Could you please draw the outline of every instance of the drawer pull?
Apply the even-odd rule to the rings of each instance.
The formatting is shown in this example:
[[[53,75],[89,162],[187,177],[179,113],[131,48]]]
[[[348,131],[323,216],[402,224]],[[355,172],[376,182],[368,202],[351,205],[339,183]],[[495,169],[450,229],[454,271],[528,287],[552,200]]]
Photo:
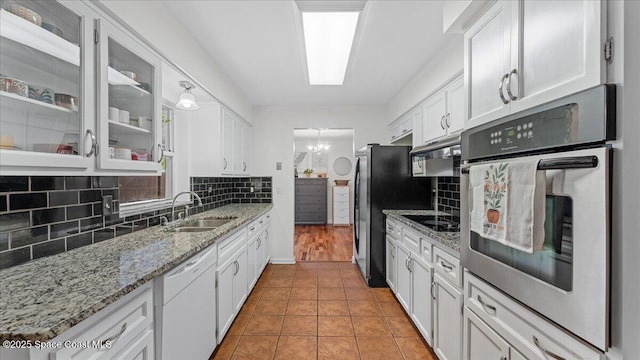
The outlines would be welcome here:
[[[477,299],[480,304],[487,309],[488,309],[494,312],[495,314],[496,310],[496,307],[491,305],[486,304],[482,299],[480,295],[477,295]]]
[[[566,360],[565,358],[558,355],[542,347],[539,342],[537,337],[534,334],[533,338],[534,344],[546,355],[557,360]]]
[[[125,322],[122,326],[119,332],[101,341],[100,344],[104,344],[108,342],[112,342],[115,341],[126,331],[127,327],[127,323]]]
[[[499,359],[502,360],[507,360],[509,359],[505,356],[503,356]]]
[[[255,230],[255,226],[253,227],[252,228],[251,226],[250,231],[254,231]]]
[[[449,272],[451,272],[453,269],[453,267],[449,265],[448,265],[443,261],[440,262],[440,263],[443,268]]]

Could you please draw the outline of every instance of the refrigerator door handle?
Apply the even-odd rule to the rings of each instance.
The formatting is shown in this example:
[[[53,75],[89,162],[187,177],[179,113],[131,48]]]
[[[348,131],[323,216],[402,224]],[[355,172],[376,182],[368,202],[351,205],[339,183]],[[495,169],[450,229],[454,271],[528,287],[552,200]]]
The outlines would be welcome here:
[[[359,252],[359,247],[358,228],[359,218],[358,214],[359,210],[359,192],[360,164],[360,159],[357,159],[355,168],[354,183],[354,224],[353,228],[354,234],[354,243],[356,248],[356,252]]]

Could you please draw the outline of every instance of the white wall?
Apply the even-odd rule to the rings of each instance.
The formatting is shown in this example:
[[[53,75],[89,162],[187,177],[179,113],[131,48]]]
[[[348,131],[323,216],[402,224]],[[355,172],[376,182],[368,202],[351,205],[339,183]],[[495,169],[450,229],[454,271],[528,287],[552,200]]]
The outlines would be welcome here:
[[[178,22],[162,3],[162,1],[134,1],[100,0],[102,4],[131,27],[167,57],[185,70],[188,74],[201,83],[221,101],[231,108],[246,120],[252,122],[252,105],[246,96],[233,80],[227,76],[219,66]]]
[[[353,194],[353,178],[355,174],[355,161],[353,135],[348,138],[335,138],[321,139],[321,143],[329,144],[332,147],[327,151],[328,159],[328,165],[327,174],[329,187],[327,194],[327,220],[329,224],[333,223],[332,188],[335,184],[334,179],[349,179],[350,197],[349,211],[350,217],[350,223],[353,223],[353,207],[354,203],[352,198]],[[318,141],[315,139],[299,139],[294,136],[295,152],[307,152],[307,154],[298,167],[299,177],[304,177],[303,170],[307,168],[312,168],[312,155],[306,146],[313,145]],[[336,159],[342,157],[347,157],[353,164],[351,171],[347,174],[341,176],[336,174],[333,168],[333,164]],[[315,168],[312,177],[317,176]]]
[[[450,40],[443,47],[413,78],[386,106],[386,123],[389,123],[396,119],[429,96],[450,80],[463,71],[463,60],[464,56],[463,45],[463,40],[461,35],[451,36]]]
[[[254,164],[255,174],[273,177],[273,201],[274,205],[272,221],[273,234],[272,251],[273,261],[293,261],[294,211],[294,187],[293,164],[294,143],[293,130],[297,128],[354,128],[354,143],[356,149],[363,147],[369,143],[383,143],[387,137],[387,127],[385,122],[384,107],[380,106],[374,107],[259,107],[254,109],[255,126],[254,131]],[[276,170],[276,162],[282,162],[282,170]]]

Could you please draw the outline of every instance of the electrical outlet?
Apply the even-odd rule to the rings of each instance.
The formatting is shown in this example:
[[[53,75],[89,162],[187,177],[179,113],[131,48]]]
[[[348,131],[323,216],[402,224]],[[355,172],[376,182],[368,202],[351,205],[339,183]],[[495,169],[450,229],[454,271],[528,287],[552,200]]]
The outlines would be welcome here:
[[[210,186],[207,190],[209,195],[211,195],[213,192],[213,188],[211,187]]]
[[[112,195],[106,195],[102,196],[102,215],[105,216],[109,216],[113,214],[113,200]]]

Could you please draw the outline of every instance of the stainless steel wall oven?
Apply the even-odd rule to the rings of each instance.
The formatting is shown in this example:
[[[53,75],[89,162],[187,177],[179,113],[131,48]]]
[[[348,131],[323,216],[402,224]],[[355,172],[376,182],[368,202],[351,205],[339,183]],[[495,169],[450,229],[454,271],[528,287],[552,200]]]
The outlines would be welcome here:
[[[520,302],[601,350],[606,350],[609,344],[609,289],[610,185],[612,150],[606,142],[615,139],[615,86],[604,85],[465,131],[462,135],[461,209],[471,209],[473,200],[469,190],[469,170],[475,165],[504,162],[508,159],[528,159],[539,160],[538,171],[544,171],[547,179],[544,226],[544,244],[542,250],[531,253],[524,252],[485,238],[469,229],[470,210],[461,211],[461,256],[463,266]]]

